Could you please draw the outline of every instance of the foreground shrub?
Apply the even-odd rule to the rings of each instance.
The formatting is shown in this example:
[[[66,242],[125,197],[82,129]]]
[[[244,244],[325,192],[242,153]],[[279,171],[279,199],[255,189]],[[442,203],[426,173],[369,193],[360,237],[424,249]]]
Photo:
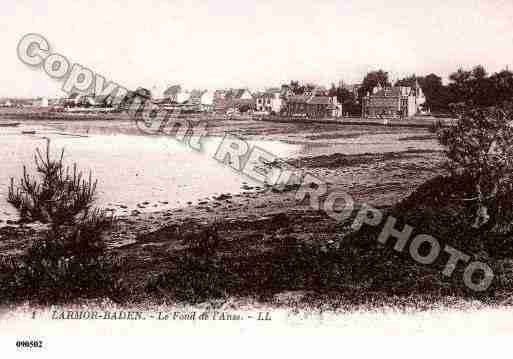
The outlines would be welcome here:
[[[183,237],[183,242],[190,244],[188,248],[167,257],[167,268],[147,279],[145,288],[147,292],[167,297],[172,301],[179,301],[194,303],[226,298],[230,296],[257,296],[263,299],[269,299],[275,294],[285,290],[323,290],[337,288],[345,284],[336,251],[326,249],[320,244],[307,244],[292,236],[275,237],[275,249],[257,255],[239,256],[228,253],[222,248],[226,243],[214,226]],[[199,244],[203,242],[209,243],[209,245]],[[195,238],[192,242],[189,238]]]
[[[67,251],[65,242],[47,238],[43,238],[35,241],[26,254],[18,258],[12,258],[4,259],[1,268],[2,274],[0,281],[2,287],[0,291],[3,302],[12,302],[27,301],[42,304],[52,304],[68,302],[78,298],[101,298],[108,297],[117,301],[121,299],[121,290],[120,283],[115,280],[114,273],[119,270],[121,264],[117,262],[115,258],[106,255],[88,256],[64,255]]]
[[[510,123],[513,119],[513,109],[508,105],[498,108],[478,108],[462,105],[454,109],[459,118],[456,125],[438,130],[439,143],[444,147],[449,169],[452,175],[465,177],[472,186],[470,196],[459,199],[472,207],[475,213],[473,227],[478,228],[486,224],[491,220],[511,223],[513,208],[510,200],[513,195],[513,128]]]
[[[50,146],[48,141],[45,156],[37,149],[35,159],[38,177],[31,177],[24,166],[22,178],[17,186],[12,178],[9,190],[8,200],[18,211],[23,222],[39,221],[50,225],[48,229],[39,233],[21,257],[5,259],[1,264],[3,275],[0,279],[4,300],[25,300],[49,303],[72,300],[76,298],[91,297],[119,296],[119,286],[113,275],[120,268],[115,258],[107,255],[102,235],[112,224],[112,220],[101,210],[92,208],[97,187],[90,174],[88,180],[84,180],[75,163],[72,171],[63,165],[63,151],[57,161],[50,158]]]
[[[50,155],[50,145],[48,141],[45,156],[38,148],[34,157],[36,168],[39,178],[33,178],[27,172],[26,166],[23,166],[23,174],[17,186],[12,178],[8,193],[8,202],[18,210],[22,221],[30,222],[37,221],[44,223],[50,223],[55,230],[62,225],[75,223],[77,216],[82,215],[82,219],[87,219],[89,211],[93,203],[96,190],[97,181],[93,181],[90,172],[88,180],[83,179],[83,174],[77,170],[76,163],[72,169],[63,165],[64,150],[62,150],[59,160],[51,160]]]

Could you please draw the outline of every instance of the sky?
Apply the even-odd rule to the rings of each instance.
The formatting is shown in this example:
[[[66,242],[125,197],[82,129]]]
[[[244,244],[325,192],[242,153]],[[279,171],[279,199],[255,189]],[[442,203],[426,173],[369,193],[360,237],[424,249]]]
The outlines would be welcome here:
[[[513,67],[513,0],[435,0],[423,1],[401,0],[307,0],[215,0],[159,0],[131,1],[59,0],[49,1],[3,0],[0,15],[0,43],[3,47],[0,58],[0,97],[62,96],[62,83],[52,79],[41,69],[30,68],[17,58],[16,46],[26,33],[40,33],[50,42],[51,50],[66,56],[70,61],[79,63],[128,88],[155,86],[160,89],[172,84],[180,84],[186,88],[212,89],[234,87],[257,89],[281,85],[292,80],[328,85],[342,80],[346,83],[359,83],[368,71],[382,69],[389,72],[393,80],[413,73],[420,75],[435,73],[445,78],[460,67],[469,68],[481,63],[491,72]]]

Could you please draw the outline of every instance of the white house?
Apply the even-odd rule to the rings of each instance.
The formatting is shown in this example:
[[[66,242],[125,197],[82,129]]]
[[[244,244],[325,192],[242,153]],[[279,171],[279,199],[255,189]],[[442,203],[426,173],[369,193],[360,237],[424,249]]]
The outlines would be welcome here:
[[[201,110],[207,112],[213,111],[214,105],[214,91],[208,90],[202,93],[200,98],[201,106]]]
[[[180,90],[175,96],[172,100],[177,103],[182,104],[186,102],[190,99],[191,95],[191,92],[186,90]]]
[[[283,100],[281,96],[281,89],[269,89],[265,91],[257,94],[256,93],[255,99],[256,97],[256,110],[260,112],[274,113],[279,114],[283,106]]]
[[[330,96],[329,99],[331,105],[329,108],[331,111],[331,117],[342,117],[343,113],[343,111],[342,104],[338,102],[338,100],[336,96]]]

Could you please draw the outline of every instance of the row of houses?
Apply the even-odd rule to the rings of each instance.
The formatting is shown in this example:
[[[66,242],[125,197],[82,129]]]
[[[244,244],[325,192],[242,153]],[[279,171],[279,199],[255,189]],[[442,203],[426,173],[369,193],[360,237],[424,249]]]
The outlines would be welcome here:
[[[184,111],[205,112],[214,112],[220,114],[251,111],[255,113],[277,115],[292,117],[323,118],[328,117],[342,117],[343,109],[336,96],[330,96],[329,91],[321,87],[306,88],[303,92],[299,93],[286,84],[278,88],[270,88],[264,91],[252,92],[248,89],[234,89],[210,91],[181,91],[172,96],[162,99],[161,103],[165,105],[174,106]],[[417,81],[414,86],[409,87],[403,86],[392,87],[376,86],[371,93],[367,93],[361,100],[362,116],[368,118],[390,117],[395,118],[407,118],[423,113],[423,106],[427,100]],[[349,89],[358,99],[358,93],[362,85],[351,85]]]
[[[288,85],[284,85],[280,88],[271,88],[261,92],[251,93],[248,89],[243,89],[223,91],[216,91],[214,98],[214,112],[221,113],[233,110],[251,110],[258,113],[291,117],[324,118],[325,117],[338,117],[342,116],[342,106],[338,102],[336,96],[329,96],[326,90],[322,88],[318,88],[308,89],[300,94],[296,93]]]
[[[240,89],[228,89],[212,91],[200,91],[196,90],[190,91],[177,91],[172,93],[164,92],[164,96],[156,101],[165,108],[179,109],[185,112],[213,112],[219,114],[223,114],[237,112],[253,112],[265,114],[279,114],[285,106],[286,100],[280,88],[273,88],[259,92],[252,92],[245,87]]]
[[[184,90],[179,86],[170,87],[160,95],[150,91],[152,95],[152,101],[163,108],[184,113],[196,113],[203,112],[220,114],[249,113],[264,115],[276,115],[306,117],[338,117],[342,115],[342,108],[335,96],[330,97],[325,88],[310,88],[299,95],[285,84],[280,88],[270,88],[264,91],[252,92],[248,88],[210,91],[206,90],[194,90],[190,91]],[[106,96],[99,96],[74,94],[62,101],[65,107],[109,107],[113,99]]]
[[[343,113],[343,109],[336,96],[322,87],[309,86],[300,88],[283,85],[279,88],[270,88],[264,91],[252,92],[248,88],[217,90],[213,91],[205,90],[184,90],[179,86],[170,87],[160,95],[148,90],[143,89],[153,102],[164,108],[184,113],[212,113],[221,114],[248,113],[292,117],[316,118],[341,117]],[[411,117],[422,112],[422,107],[426,101],[421,87],[417,83],[411,87],[400,86],[396,87],[384,87],[379,85],[360,99],[362,108],[362,116],[368,118],[395,117],[402,118]],[[113,98],[109,96],[100,96],[73,94],[60,102],[65,107],[86,107],[105,108],[112,107]],[[357,85],[353,85],[349,90],[356,95],[361,88]]]

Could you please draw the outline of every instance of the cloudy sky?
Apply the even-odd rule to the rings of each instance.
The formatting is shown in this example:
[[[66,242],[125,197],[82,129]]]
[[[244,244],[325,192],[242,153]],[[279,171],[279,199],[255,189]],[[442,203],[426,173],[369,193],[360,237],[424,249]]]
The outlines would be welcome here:
[[[425,74],[433,72],[445,77],[456,68],[484,64],[491,73],[513,65],[513,0],[435,0],[423,1],[401,0],[283,0],[153,0],[139,1],[117,0],[106,1],[84,0],[3,0],[0,15],[0,42],[3,46],[0,62],[0,96],[60,96],[61,83],[51,79],[42,71],[29,68],[16,58],[16,45],[25,33],[40,33],[48,39],[53,50],[129,88],[140,86],[151,87],[179,83],[188,88],[263,87],[276,85],[296,79],[327,85],[342,80],[349,83],[360,81],[367,71],[380,68],[389,71],[393,79],[412,73]]]

